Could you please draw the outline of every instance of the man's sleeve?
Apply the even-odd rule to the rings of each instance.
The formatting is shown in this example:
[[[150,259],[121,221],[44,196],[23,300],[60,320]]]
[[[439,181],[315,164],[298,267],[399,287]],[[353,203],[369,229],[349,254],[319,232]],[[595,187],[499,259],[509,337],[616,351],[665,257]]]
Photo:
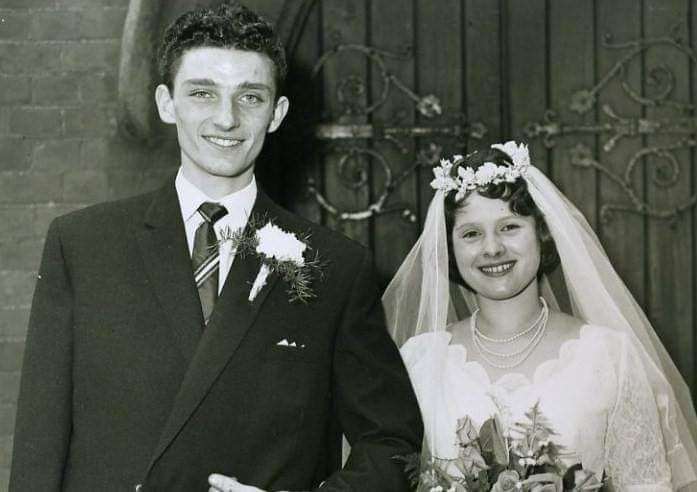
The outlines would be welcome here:
[[[410,490],[404,469],[404,464],[393,458],[419,452],[422,440],[423,427],[415,395],[397,348],[387,333],[371,257],[366,253],[356,274],[337,336],[334,358],[333,393],[339,421],[351,447],[351,452],[344,468],[331,476],[319,490],[326,491],[398,492]]]
[[[72,290],[64,259],[58,225],[55,220],[49,229],[34,295],[27,334],[17,412],[9,492],[44,491],[42,492],[60,491],[71,432],[71,403],[72,383],[71,378],[72,340]]]

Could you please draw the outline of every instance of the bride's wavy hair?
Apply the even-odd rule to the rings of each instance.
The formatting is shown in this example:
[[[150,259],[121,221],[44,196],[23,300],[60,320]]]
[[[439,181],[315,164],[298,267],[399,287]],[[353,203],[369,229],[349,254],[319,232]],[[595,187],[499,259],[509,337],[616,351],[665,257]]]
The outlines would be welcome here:
[[[528,191],[527,184],[523,178],[519,178],[512,182],[490,183],[483,187],[470,191],[459,201],[454,200],[456,193],[452,192],[447,194],[444,204],[449,263],[449,272],[450,280],[472,290],[462,277],[457,266],[454,254],[452,234],[457,211],[466,204],[467,198],[475,191],[484,197],[492,199],[500,199],[508,203],[511,212],[520,216],[532,216],[535,221],[537,237],[540,243],[540,265],[537,273],[538,279],[544,274],[551,273],[561,262],[553,239],[541,212],[535,204]],[[513,166],[512,160],[508,154],[497,148],[490,148],[470,153],[451,170],[452,176],[457,176],[457,167],[470,167],[475,171],[486,162],[490,162],[500,166]]]

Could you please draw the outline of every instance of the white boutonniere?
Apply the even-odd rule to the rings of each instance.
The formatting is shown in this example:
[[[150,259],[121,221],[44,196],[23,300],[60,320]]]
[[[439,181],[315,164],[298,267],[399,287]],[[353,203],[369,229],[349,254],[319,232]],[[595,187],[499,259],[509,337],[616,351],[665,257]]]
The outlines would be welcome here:
[[[293,233],[284,230],[265,218],[251,217],[248,227],[244,230],[238,230],[234,232],[223,231],[221,242],[229,242],[238,255],[243,257],[250,254],[257,256],[260,260],[261,266],[249,292],[248,300],[252,302],[265,285],[270,274],[275,271],[289,286],[288,291],[290,302],[299,301],[305,303],[316,297],[311,285],[314,278],[321,277],[323,264],[316,253],[310,261],[304,257],[311,249],[309,245],[309,236],[300,239]],[[261,222],[266,224],[260,227]]]

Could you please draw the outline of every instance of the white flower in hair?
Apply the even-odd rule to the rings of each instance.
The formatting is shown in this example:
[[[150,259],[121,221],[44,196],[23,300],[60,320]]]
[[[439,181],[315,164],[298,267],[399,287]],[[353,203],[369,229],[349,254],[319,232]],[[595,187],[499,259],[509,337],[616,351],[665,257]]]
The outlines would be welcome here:
[[[499,177],[502,171],[504,170],[502,166],[501,167],[491,162],[486,162],[478,168],[474,173],[476,186],[483,187],[491,183],[497,183],[497,181],[500,181]]]
[[[459,167],[457,171],[458,171],[458,177],[462,183],[468,183],[468,189],[472,189],[476,188],[475,181],[475,174],[474,170],[470,167]]]
[[[475,171],[473,168],[460,166],[457,169],[457,176],[452,178],[451,173],[453,166],[459,164],[464,158],[460,155],[453,156],[453,160],[441,159],[439,166],[434,167],[435,178],[431,183],[432,188],[442,191],[446,194],[453,190],[457,190],[455,200],[460,201],[469,191],[485,187],[490,184],[498,184],[502,182],[513,182],[524,174],[525,170],[531,164],[527,145],[523,144],[518,145],[513,140],[502,144],[495,144],[491,147],[498,149],[509,155],[513,164],[512,166],[499,166],[491,162],[486,162]]]
[[[446,194],[450,191],[458,188],[458,183],[450,175],[453,166],[452,162],[446,159],[441,159],[440,166],[433,167],[433,172],[435,177],[430,184],[431,187],[437,190],[441,190]]]
[[[519,172],[530,166],[530,160],[528,148],[527,144],[522,144],[518,145],[515,141],[509,141],[502,144],[493,144],[490,148],[495,148],[504,152],[510,156],[515,168],[517,168]]]

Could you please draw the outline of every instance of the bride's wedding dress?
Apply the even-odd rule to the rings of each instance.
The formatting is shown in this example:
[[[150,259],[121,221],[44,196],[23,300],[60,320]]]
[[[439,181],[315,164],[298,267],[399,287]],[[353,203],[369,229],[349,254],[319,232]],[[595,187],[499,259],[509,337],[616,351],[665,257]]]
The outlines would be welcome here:
[[[579,463],[598,477],[609,476],[616,491],[671,491],[671,473],[667,461],[675,450],[665,450],[656,403],[633,347],[622,333],[598,326],[583,325],[579,338],[566,341],[561,347],[557,358],[540,363],[531,377],[513,371],[492,382],[480,362],[469,361],[466,347],[451,343],[451,335],[448,331],[428,333],[411,338],[402,346],[401,351],[419,401],[426,425],[427,441],[434,447],[433,454],[440,459],[455,459],[458,453],[456,431],[458,419],[469,416],[477,430],[488,419],[497,413],[505,429],[525,419],[525,414],[539,401],[539,408],[557,434],[552,441],[565,447],[563,460],[567,466]]]
[[[536,402],[556,434],[551,441],[564,446],[566,465],[580,464],[600,477],[610,477],[615,490],[658,492],[697,486],[697,416],[688,387],[647,318],[611,264],[592,228],[581,214],[545,175],[533,166],[526,146],[508,142],[491,146],[509,155],[513,164],[505,167],[486,162],[475,170],[467,165],[468,157],[456,156],[453,161],[444,160],[434,169],[433,194],[421,235],[390,283],[382,299],[391,336],[400,347],[423,413],[426,447],[436,458],[453,459],[458,453],[457,420],[469,416],[476,429],[496,413],[504,426],[523,420]],[[511,373],[492,381],[483,366],[472,360],[464,346],[451,343],[451,324],[457,320],[457,306],[466,303],[471,314],[476,305],[467,301],[467,289],[452,289],[445,202],[448,196],[466,195],[496,179],[517,183],[523,179],[526,191],[543,218],[560,259],[563,276],[562,298],[567,298],[573,316],[585,322],[578,337],[562,344],[556,357],[540,364],[532,374]],[[552,307],[556,296],[543,275],[539,292]]]

